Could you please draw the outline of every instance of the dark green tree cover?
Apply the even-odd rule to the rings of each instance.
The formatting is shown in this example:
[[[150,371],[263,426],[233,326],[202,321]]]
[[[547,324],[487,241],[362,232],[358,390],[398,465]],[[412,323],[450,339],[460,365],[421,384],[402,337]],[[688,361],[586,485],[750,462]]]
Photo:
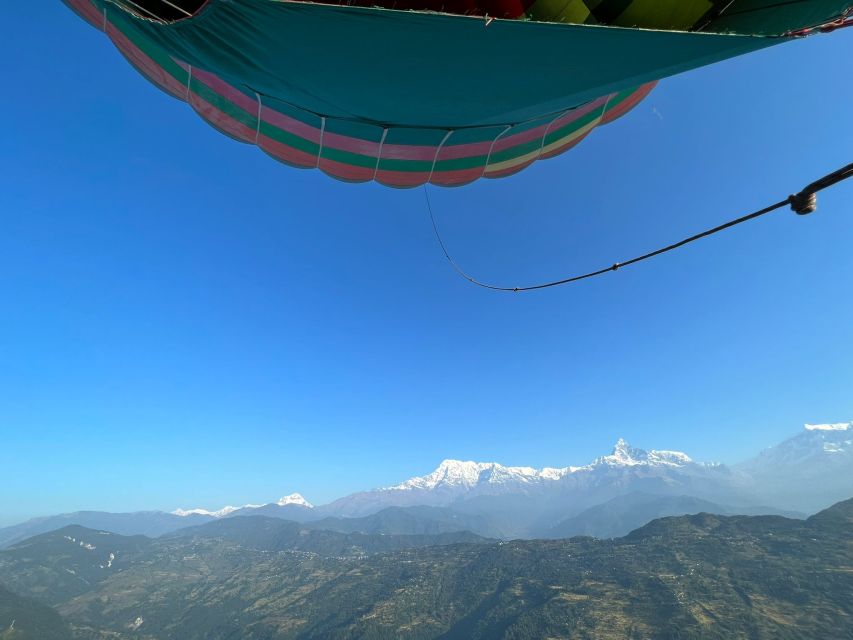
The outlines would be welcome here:
[[[853,639],[853,499],[806,520],[766,517],[700,515],[659,519],[622,538],[602,541],[590,538],[428,546],[381,553],[339,554],[340,546],[308,551],[291,537],[311,539],[311,531],[292,524],[281,534],[252,532],[249,519],[235,529],[200,528],[188,536],[141,541],[117,537],[108,544],[125,545],[124,563],[96,573],[77,550],[62,552],[68,532],[45,534],[0,555],[0,576],[22,595],[56,604],[78,639],[117,640],[434,639],[554,639],[558,638],[621,639]],[[68,589],[68,570],[84,573],[90,586]]]
[[[32,599],[19,596],[0,586],[0,640],[71,640],[72,636],[70,629],[57,612],[47,606]]]

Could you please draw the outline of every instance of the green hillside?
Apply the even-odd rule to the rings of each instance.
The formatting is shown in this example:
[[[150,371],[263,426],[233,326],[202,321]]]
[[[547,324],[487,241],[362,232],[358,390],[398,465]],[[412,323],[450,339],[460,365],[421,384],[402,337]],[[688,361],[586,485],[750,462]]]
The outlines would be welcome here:
[[[76,637],[123,640],[262,640],[311,638],[517,640],[550,638],[629,639],[752,639],[853,638],[853,501],[847,501],[804,521],[772,516],[728,517],[705,514],[659,519],[622,538],[602,541],[591,538],[420,547],[372,555],[344,556],[294,548],[293,544],[251,531],[251,517],[232,530],[201,527],[193,535],[153,540],[113,574],[61,602],[57,608],[74,627]],[[28,543],[30,557],[0,555],[0,572],[15,574],[17,585],[35,585],[28,575],[57,576],[67,561],[41,553],[40,546],[57,543],[43,537]],[[27,594],[47,601],[57,598],[48,579]],[[311,532],[293,524],[300,537],[311,537]]]
[[[0,586],[0,640],[71,640],[72,636],[69,628],[63,621],[57,612],[41,603],[19,596]]]

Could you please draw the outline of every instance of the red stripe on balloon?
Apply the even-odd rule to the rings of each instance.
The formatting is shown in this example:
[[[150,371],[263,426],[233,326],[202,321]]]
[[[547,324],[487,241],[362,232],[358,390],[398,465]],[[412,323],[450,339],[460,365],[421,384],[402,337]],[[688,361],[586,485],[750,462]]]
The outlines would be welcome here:
[[[611,109],[606,112],[602,120],[602,124],[610,123],[626,114],[635,107],[650,94],[657,84],[655,82],[640,86],[633,94]]]
[[[160,65],[151,58],[136,45],[121,31],[113,23],[108,22],[106,26],[106,33],[115,46],[128,60],[141,73],[154,84],[175,97],[184,100],[186,96],[186,86],[179,82]]]
[[[300,168],[315,168],[317,164],[317,158],[316,156],[282,143],[262,134],[258,138],[258,144],[259,148],[272,157],[286,164]]]
[[[104,17],[102,13],[88,0],[65,0],[66,4],[71,7],[74,11],[93,26],[99,29],[103,29]]]

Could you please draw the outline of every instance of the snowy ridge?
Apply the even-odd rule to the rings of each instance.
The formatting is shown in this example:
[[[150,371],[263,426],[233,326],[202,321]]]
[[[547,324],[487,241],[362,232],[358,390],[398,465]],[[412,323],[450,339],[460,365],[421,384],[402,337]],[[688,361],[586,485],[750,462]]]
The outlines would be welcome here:
[[[216,518],[222,518],[242,510],[251,510],[258,509],[268,505],[260,504],[246,504],[241,507],[229,506],[213,511],[201,508],[187,509],[177,509],[171,512],[172,515],[184,517],[195,515],[201,515]],[[278,506],[282,506],[293,505],[313,510],[314,506],[309,502],[299,493],[293,493],[281,498],[274,504]]]
[[[805,429],[808,431],[844,431],[853,430],[853,423],[834,423],[832,424],[805,424]]]
[[[248,504],[241,507],[227,506],[215,511],[210,511],[202,508],[186,509],[177,509],[171,512],[174,515],[184,517],[194,515],[200,515],[211,516],[215,518],[220,518],[228,515],[240,509],[247,508],[251,509],[259,507],[263,505]]]
[[[853,456],[853,423],[835,423],[831,424],[805,424],[802,432],[775,446],[764,450],[754,459],[744,464],[751,471],[763,470],[767,472],[774,471],[784,475],[795,466],[806,464],[811,465],[818,471],[821,464],[843,457]]]
[[[808,514],[853,496],[853,421],[803,425],[797,434],[736,465],[698,462],[680,451],[635,448],[620,438],[610,452],[582,466],[549,467],[505,466],[495,462],[481,462],[446,459],[428,473],[385,488],[357,492],[316,507],[296,492],[263,505],[228,506],[215,510],[201,508],[127,513],[79,512],[39,518],[0,530],[0,548],[73,522],[93,529],[106,536],[109,530],[119,534],[157,536],[190,525],[221,518],[257,515],[306,522],[331,517],[366,517],[391,507],[449,508],[453,512],[482,518],[488,536],[522,537],[542,534],[544,523],[556,521],[612,499],[638,494],[672,497],[684,496],[735,507],[774,508]],[[105,552],[104,567],[110,566]]]
[[[853,453],[853,423],[834,423],[832,424],[806,424],[805,428],[807,435],[814,439],[819,439],[823,452],[827,454],[848,454]]]
[[[293,493],[279,499],[276,504],[279,506],[296,505],[311,509],[315,506],[309,502],[299,493]]]
[[[411,478],[400,484],[379,489],[379,491],[432,491],[440,488],[469,489],[482,485],[532,485],[550,481],[558,481],[570,475],[583,471],[589,471],[599,467],[630,467],[639,466],[676,468],[695,464],[689,456],[681,452],[660,450],[646,451],[631,447],[625,440],[620,438],[615,445],[612,453],[598,458],[587,466],[556,468],[508,467],[494,462],[482,463],[449,459],[442,461],[438,467],[428,475]]]
[[[613,453],[596,459],[592,464],[583,468],[586,469],[600,465],[617,466],[635,466],[639,465],[680,467],[693,463],[692,459],[682,452],[662,450],[653,450],[647,451],[631,447],[625,440],[620,438],[614,447]]]
[[[806,512],[812,512],[826,507],[833,503],[850,498],[853,493],[853,423],[806,424],[800,433],[774,446],[764,450],[757,456],[738,465],[738,469],[745,472],[751,477],[755,490],[765,504],[776,504]]]
[[[409,507],[413,506],[467,508],[466,501],[471,501],[472,509],[487,508],[510,513],[522,503],[528,512],[555,510],[567,512],[585,505],[634,492],[659,493],[663,495],[689,495],[721,504],[779,505],[804,512],[817,509],[853,495],[853,422],[806,424],[799,433],[751,459],[730,467],[722,464],[698,462],[681,451],[636,448],[620,437],[610,452],[582,466],[548,467],[506,466],[496,462],[445,459],[432,471],[391,486],[354,493],[317,508],[298,493],[292,493],[267,504],[247,504],[242,507],[228,506],[215,510],[200,508],[174,510],[171,516],[215,519],[236,516],[262,515],[304,521],[330,517],[358,517],[372,514],[389,507]]]
[[[494,462],[482,463],[449,459],[441,462],[437,469],[425,476],[412,478],[398,485],[380,489],[386,491],[433,490],[442,486],[464,488],[472,488],[482,483],[494,484],[523,483],[534,483],[546,479],[558,479],[574,468],[558,469],[547,468],[540,470],[528,467],[507,467]]]

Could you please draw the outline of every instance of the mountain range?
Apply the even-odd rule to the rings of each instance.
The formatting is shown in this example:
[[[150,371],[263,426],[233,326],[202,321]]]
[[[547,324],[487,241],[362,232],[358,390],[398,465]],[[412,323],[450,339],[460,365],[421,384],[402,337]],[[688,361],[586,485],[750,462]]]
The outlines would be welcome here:
[[[179,509],[171,513],[157,512],[117,513],[83,512],[40,518],[0,530],[0,548],[44,532],[75,524],[119,534],[157,536],[185,528],[234,517],[254,515],[284,519],[346,533],[429,534],[465,531],[492,538],[533,538],[585,534],[605,537],[620,536],[656,517],[705,511],[720,514],[772,514],[803,517],[853,494],[853,423],[806,425],[802,432],[738,465],[696,462],[684,453],[664,450],[643,451],[620,439],[609,455],[602,456],[585,465],[539,469],[445,459],[434,471],[389,487],[355,493],[318,507],[296,493],[264,505],[231,506],[216,510]]]
[[[847,500],[804,520],[772,516],[719,516],[707,513],[657,519],[623,537],[607,540],[584,537],[555,540],[490,541],[468,536],[396,536],[320,533],[296,523],[265,517],[223,518],[161,538],[127,537],[73,525],[23,541],[0,553],[0,640],[247,640],[339,638],[422,640],[538,640],[544,638],[726,638],[853,638],[853,500]]]

